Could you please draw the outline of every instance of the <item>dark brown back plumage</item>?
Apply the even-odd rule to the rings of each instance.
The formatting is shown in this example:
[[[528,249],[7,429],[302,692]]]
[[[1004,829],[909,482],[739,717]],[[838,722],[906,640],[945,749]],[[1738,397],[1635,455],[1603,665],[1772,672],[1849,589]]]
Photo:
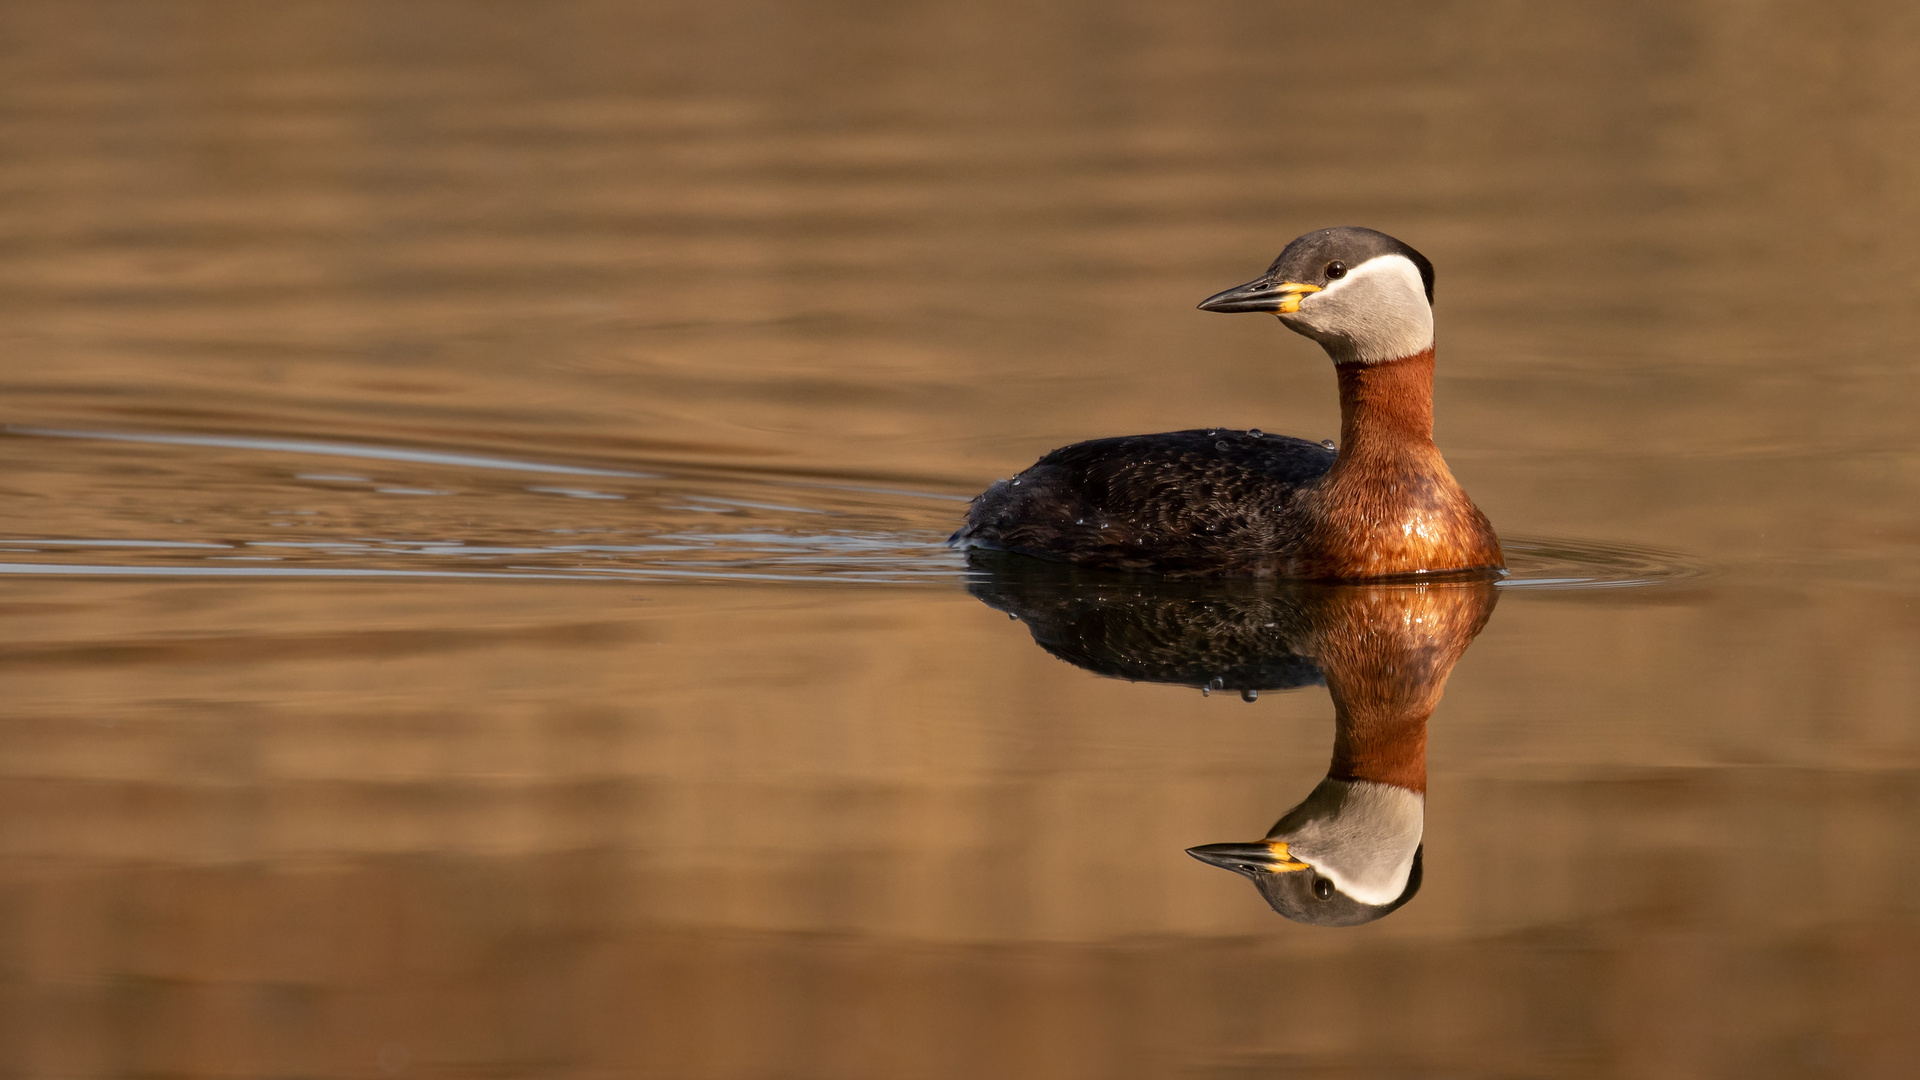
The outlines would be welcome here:
[[[1304,440],[1220,428],[1093,440],[1055,450],[1012,479],[997,482],[975,500],[955,543],[1110,569],[1153,572],[1170,577],[1240,575],[1322,579],[1358,579],[1503,566],[1501,551],[1491,526],[1455,481],[1432,441],[1432,351],[1384,364],[1339,364],[1343,433],[1338,452]]]

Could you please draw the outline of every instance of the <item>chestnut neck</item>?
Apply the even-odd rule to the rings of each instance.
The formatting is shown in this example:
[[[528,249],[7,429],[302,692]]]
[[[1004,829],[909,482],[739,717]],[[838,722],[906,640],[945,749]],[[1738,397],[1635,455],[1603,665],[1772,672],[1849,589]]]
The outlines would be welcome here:
[[[1351,461],[1404,456],[1432,450],[1434,350],[1430,347],[1414,356],[1376,363],[1346,362],[1336,363],[1341,411],[1341,432],[1335,468]]]

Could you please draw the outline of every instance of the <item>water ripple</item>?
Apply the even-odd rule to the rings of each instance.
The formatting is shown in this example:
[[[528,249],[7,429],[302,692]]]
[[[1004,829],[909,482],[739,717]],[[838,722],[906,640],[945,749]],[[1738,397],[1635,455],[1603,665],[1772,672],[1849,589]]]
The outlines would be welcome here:
[[[127,442],[157,445],[201,447],[354,458],[455,467],[603,477],[655,478],[658,474],[523,461],[480,455],[390,447],[270,438],[74,430],[9,425],[1,429],[11,434],[42,437]]]
[[[14,425],[0,430],[53,451],[21,456],[26,489],[59,494],[15,509],[12,520],[34,520],[32,537],[0,539],[12,561],[0,563],[0,574],[93,577],[154,577],[765,582],[956,585],[980,573],[943,544],[967,495],[840,477],[798,477],[711,466],[687,473],[538,462],[489,454],[291,438],[82,430]],[[1698,579],[1702,569],[1670,553],[1583,540],[1507,540],[1511,569],[1503,588],[1533,590],[1650,587]],[[364,476],[309,471],[303,457],[350,457],[379,465]],[[539,473],[596,477],[594,489],[514,483],[500,473]],[[115,446],[148,447],[133,466]]]

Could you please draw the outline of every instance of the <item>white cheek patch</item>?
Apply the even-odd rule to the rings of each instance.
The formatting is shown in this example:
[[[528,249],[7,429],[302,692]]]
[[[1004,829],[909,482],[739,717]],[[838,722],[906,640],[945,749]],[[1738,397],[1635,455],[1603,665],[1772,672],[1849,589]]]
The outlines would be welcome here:
[[[1281,317],[1289,327],[1320,342],[1336,362],[1356,361],[1370,363],[1406,358],[1433,347],[1432,313],[1419,269],[1407,257],[1395,254],[1375,257],[1355,267],[1321,291],[1305,296],[1297,312]]]

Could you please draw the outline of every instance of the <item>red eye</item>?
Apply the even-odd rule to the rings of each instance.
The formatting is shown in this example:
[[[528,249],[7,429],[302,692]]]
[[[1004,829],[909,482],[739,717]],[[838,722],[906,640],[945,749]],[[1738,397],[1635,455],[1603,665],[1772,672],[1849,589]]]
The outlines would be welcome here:
[[[1347,271],[1347,266],[1342,262],[1337,260],[1328,263],[1325,269],[1325,275],[1329,280],[1338,279],[1344,276]]]

